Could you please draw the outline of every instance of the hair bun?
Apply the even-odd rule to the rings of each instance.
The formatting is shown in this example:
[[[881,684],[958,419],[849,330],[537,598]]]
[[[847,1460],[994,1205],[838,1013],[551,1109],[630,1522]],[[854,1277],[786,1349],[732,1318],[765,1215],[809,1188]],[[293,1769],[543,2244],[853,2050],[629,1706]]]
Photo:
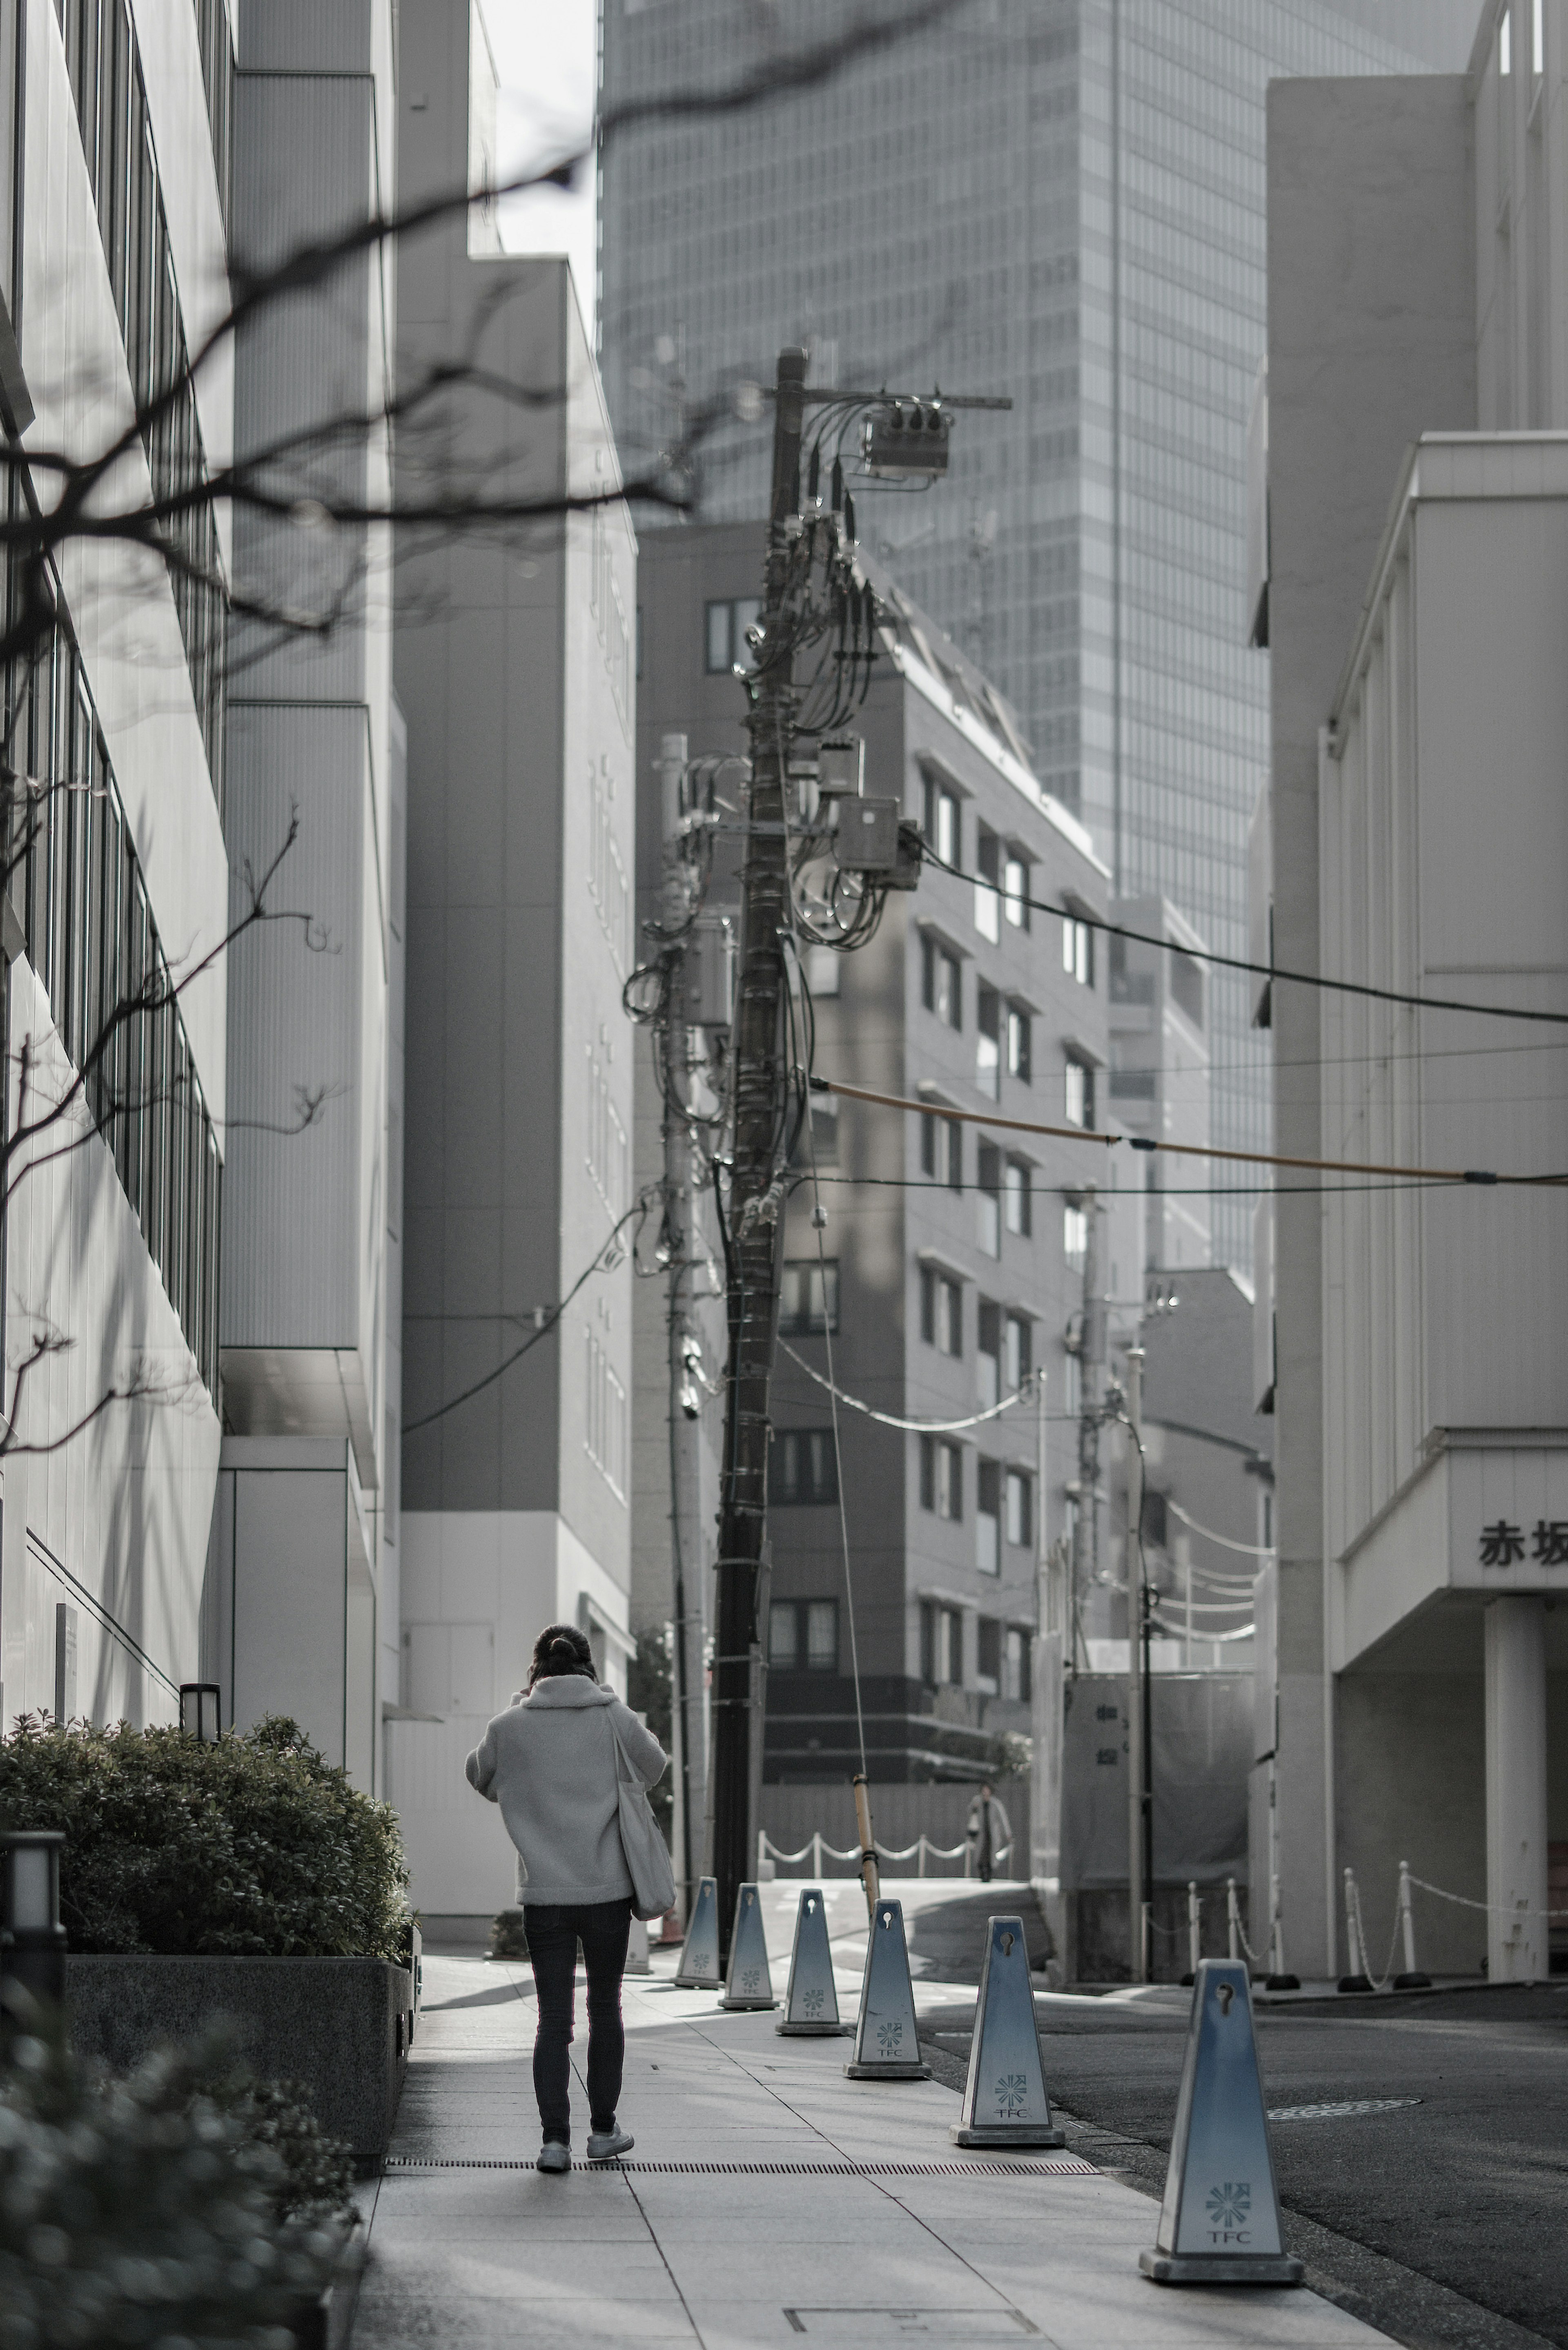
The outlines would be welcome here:
[[[557,1635],[552,1642],[550,1653],[553,1655],[558,1652],[575,1658],[576,1653],[574,1644],[563,1635]]]

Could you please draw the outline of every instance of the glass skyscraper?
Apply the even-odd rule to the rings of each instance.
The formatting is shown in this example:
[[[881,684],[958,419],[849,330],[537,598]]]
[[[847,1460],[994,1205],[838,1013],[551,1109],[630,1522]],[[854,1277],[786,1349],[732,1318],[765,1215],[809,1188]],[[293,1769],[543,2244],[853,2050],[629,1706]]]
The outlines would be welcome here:
[[[1013,411],[958,420],[948,482],[929,493],[858,496],[859,535],[1023,712],[1042,784],[1089,823],[1122,894],[1168,896],[1219,951],[1245,954],[1246,834],[1267,762],[1268,656],[1247,648],[1244,452],[1265,319],[1264,91],[1271,77],[1460,69],[1467,63],[1481,0],[970,0],[933,27],[862,57],[801,94],[610,138],[603,162],[600,325],[604,375],[628,473],[729,386],[771,376],[781,343],[805,342],[816,383],[1011,393]],[[766,59],[752,0],[603,0],[605,97],[724,85]],[[1242,975],[1215,972],[1210,997],[1215,1141],[1266,1148],[1268,1079]],[[768,428],[732,421],[702,437],[702,517],[760,515],[766,502]],[[791,50],[865,18],[845,0],[808,0],[784,14]],[[1244,1266],[1250,1258],[1250,1199],[1215,1200],[1215,1256]]]

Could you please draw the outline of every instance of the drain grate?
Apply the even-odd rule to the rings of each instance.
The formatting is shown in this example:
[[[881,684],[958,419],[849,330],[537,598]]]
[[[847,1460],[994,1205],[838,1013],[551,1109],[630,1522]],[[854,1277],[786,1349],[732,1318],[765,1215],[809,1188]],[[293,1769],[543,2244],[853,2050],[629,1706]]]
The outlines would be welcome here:
[[[1424,2101],[1418,2096],[1313,2103],[1296,2106],[1269,2110],[1268,2118],[1271,2122],[1308,2121],[1375,2114],[1415,2106]]]
[[[780,2162],[631,2160],[575,2166],[572,2176],[628,2174],[683,2176],[804,2176],[847,2178],[1002,2177],[1027,2178],[1038,2175],[1097,2176],[1094,2164],[1071,2156],[1051,2155],[1033,2161]],[[388,2171],[462,2170],[527,2170],[535,2167],[532,2158],[428,2158],[394,2155],[387,2158]]]

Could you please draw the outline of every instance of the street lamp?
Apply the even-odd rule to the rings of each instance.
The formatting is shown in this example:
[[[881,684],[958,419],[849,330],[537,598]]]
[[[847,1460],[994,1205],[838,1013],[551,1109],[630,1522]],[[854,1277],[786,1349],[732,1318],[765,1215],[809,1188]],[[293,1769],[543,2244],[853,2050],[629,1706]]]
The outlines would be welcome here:
[[[182,1731],[202,1743],[217,1742],[221,1732],[221,1690],[218,1685],[196,1682],[180,1685],[180,1720]]]
[[[41,2003],[57,2008],[64,2002],[67,1936],[59,1919],[59,1871],[64,1835],[59,1830],[0,1831],[0,2005],[9,2004],[6,1996],[15,1985]]]

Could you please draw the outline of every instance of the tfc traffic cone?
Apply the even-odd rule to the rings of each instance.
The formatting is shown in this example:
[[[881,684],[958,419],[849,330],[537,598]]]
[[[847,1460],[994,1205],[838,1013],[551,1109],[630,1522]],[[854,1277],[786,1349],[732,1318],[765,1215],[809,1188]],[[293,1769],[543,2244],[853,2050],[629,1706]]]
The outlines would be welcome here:
[[[854,2055],[844,2070],[851,2079],[907,2080],[929,2078],[929,2068],[919,2060],[913,1997],[900,1902],[879,1898],[871,1914]]]
[[[784,2036],[838,2036],[843,2031],[838,2011],[823,1892],[819,1887],[807,1887],[800,1894],[784,2014],[774,2030]]]
[[[756,1884],[742,1884],[738,1889],[732,1935],[722,2008],[731,2011],[772,2010],[777,2003],[773,1996],[761,1906]]]
[[[1139,2253],[1141,2272],[1159,2283],[1300,2283],[1303,2264],[1283,2252],[1280,2212],[1258,2064],[1248,1971],[1241,1961],[1204,1960],[1197,1969],[1190,2023],[1156,2249]]]
[[[722,1983],[718,1952],[716,1879],[709,1876],[700,1879],[678,1970],[674,1979],[677,1988],[719,1989]]]
[[[966,2088],[959,2122],[949,2130],[955,2145],[983,2147],[1059,2148],[1066,2144],[1063,2131],[1053,2126],[1043,2072],[1023,1920],[1018,1918],[993,1917],[989,1919]]]

